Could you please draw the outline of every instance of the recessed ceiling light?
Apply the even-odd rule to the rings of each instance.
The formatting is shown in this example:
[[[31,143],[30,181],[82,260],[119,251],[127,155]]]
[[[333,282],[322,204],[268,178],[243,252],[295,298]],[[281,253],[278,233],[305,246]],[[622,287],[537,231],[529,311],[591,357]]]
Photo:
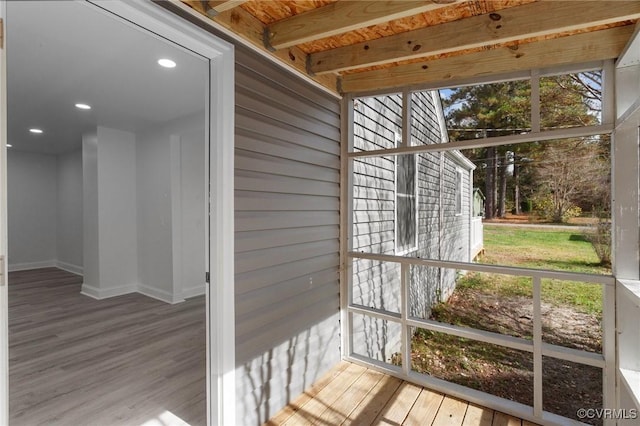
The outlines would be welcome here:
[[[7,149],[8,148],[11,148],[13,146],[10,144],[6,144]]]
[[[176,67],[176,62],[173,62],[175,61],[168,59],[164,58],[158,60],[158,64],[163,67],[168,68],[172,68]]]
[[[42,134],[43,132],[44,131],[38,128],[31,128],[28,130],[32,133],[38,134]]]
[[[81,103],[76,103],[75,106],[76,108],[84,110],[90,110],[91,108],[91,106],[87,104]]]

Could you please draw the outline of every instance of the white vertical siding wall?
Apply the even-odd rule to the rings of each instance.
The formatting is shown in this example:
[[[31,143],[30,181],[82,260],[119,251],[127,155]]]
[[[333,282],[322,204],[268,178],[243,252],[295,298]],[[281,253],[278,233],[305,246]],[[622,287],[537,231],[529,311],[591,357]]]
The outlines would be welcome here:
[[[236,185],[235,189],[236,223],[236,307],[237,419],[241,425],[258,425],[267,420],[340,360],[339,319],[339,212],[340,122],[338,101],[313,88],[243,48],[236,50]]]

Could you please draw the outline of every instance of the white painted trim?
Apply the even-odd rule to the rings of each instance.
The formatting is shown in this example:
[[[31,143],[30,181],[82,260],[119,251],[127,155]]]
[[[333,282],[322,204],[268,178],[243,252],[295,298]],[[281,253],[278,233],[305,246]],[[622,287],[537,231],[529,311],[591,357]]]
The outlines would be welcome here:
[[[636,407],[640,407],[640,372],[621,368],[619,371],[619,376],[623,385],[626,387],[628,395],[631,397]]]
[[[433,390],[489,408],[503,412],[510,415],[534,422],[540,423],[541,419],[534,417],[532,408],[526,405],[450,382],[430,376],[418,373],[412,372],[408,379],[413,382]],[[400,368],[393,366],[388,366],[381,362],[358,355],[352,355],[348,361],[397,377],[401,379],[405,379]],[[551,413],[544,411],[542,420],[544,425],[551,426],[583,425],[585,424]]]
[[[442,101],[439,90],[432,90],[431,93],[434,105],[436,109],[436,113],[440,130],[442,137],[442,143],[448,143],[450,142],[443,109],[442,105]]]
[[[618,369],[618,365],[616,353],[616,300],[616,287],[605,286],[602,293],[603,301],[602,340],[602,349],[605,362],[603,370],[603,408],[616,408],[617,403],[616,392],[616,373]],[[605,419],[605,426],[611,426],[615,425],[615,421],[610,421],[613,419]]]
[[[159,289],[140,284],[136,285],[136,291],[141,294],[145,296],[150,297],[155,299],[166,303],[173,304],[184,302],[184,299],[164,290]]]
[[[137,292],[138,288],[134,285],[126,286],[122,286],[105,289],[99,289],[89,285],[83,283],[81,289],[81,294],[91,297],[98,300],[114,297]]]
[[[57,260],[46,260],[48,261],[28,262],[8,265],[8,271],[11,272],[29,270],[47,268],[57,268],[78,275],[83,275],[83,267],[69,263]]]
[[[235,262],[234,249],[235,241],[234,228],[234,182],[235,106],[235,60],[233,47],[228,44],[228,52],[211,60],[210,99],[209,148],[210,172],[209,259],[211,283],[208,287],[210,297],[209,310],[211,329],[209,333],[211,353],[210,360],[212,382],[210,387],[211,407],[212,411],[210,423],[215,424],[234,426],[236,422],[235,351],[235,277],[234,266]]]
[[[57,260],[45,260],[47,261],[29,262],[14,264],[8,264],[8,271],[10,272],[27,270],[38,269],[53,267],[57,267]]]
[[[401,293],[400,301],[401,321],[402,326],[401,331],[401,348],[402,370],[405,375],[409,374],[411,370],[411,344],[412,336],[410,332],[410,328],[407,324],[409,309],[410,309],[409,300],[410,265],[401,265],[400,279]]]
[[[348,95],[341,100],[341,144],[340,197],[340,291],[341,355],[344,360],[351,355],[353,346],[352,316],[347,309],[352,300],[353,260],[347,255],[353,248],[353,161],[348,158],[348,153],[353,150],[354,138],[354,104],[352,96]]]
[[[616,67],[622,67],[638,65],[640,64],[640,22],[636,22],[634,33],[630,38],[627,44],[618,58],[616,62]]]
[[[57,260],[56,263],[55,267],[56,267],[65,271],[78,275],[83,276],[83,268],[84,267],[61,261]]]
[[[615,278],[610,275],[605,275],[536,269],[528,268],[461,262],[407,257],[391,255],[378,254],[354,252],[349,252],[348,256],[354,258],[367,259],[381,261],[411,264],[421,266],[427,266],[454,269],[459,269],[469,271],[484,272],[519,276],[538,277],[542,279],[555,279],[567,281],[576,281],[593,284],[601,284],[611,286],[615,285]]]
[[[150,1],[140,2],[113,2],[97,2],[92,5],[128,20],[130,25],[137,25],[209,59],[210,67],[206,134],[209,141],[208,150],[209,166],[210,210],[208,227],[210,239],[207,255],[212,285],[207,287],[207,422],[211,425],[227,425],[232,426],[236,424],[235,349],[234,234],[234,136],[235,100],[234,93],[235,59],[233,46]]]
[[[476,170],[476,165],[458,150],[445,151],[445,152],[449,158],[455,162],[460,166],[467,170]]]
[[[7,130],[6,63],[6,50],[3,45],[0,49],[0,424],[5,425],[9,424],[9,355],[8,351],[9,345],[8,320],[8,273],[6,260],[8,253],[7,208]],[[6,32],[7,26],[6,1],[0,1],[0,17],[3,21],[1,39],[7,41]]]
[[[187,299],[195,297],[202,296],[206,294],[206,283],[202,283],[204,284],[201,284],[189,287],[184,287],[183,285],[182,292],[182,298]]]
[[[386,156],[415,153],[434,152],[440,151],[444,152],[448,151],[514,144],[533,142],[539,142],[559,139],[598,135],[611,133],[614,125],[608,124],[594,126],[567,128],[542,131],[538,133],[530,133],[515,135],[501,136],[489,138],[458,141],[450,142],[446,144],[440,144],[424,145],[366,151],[352,152],[348,153],[350,158]]]
[[[543,372],[542,349],[542,332],[541,291],[541,279],[535,276],[532,283],[533,287],[533,372],[534,376],[533,389],[533,407],[534,415],[538,418],[542,417],[543,409],[543,380],[542,376]]]

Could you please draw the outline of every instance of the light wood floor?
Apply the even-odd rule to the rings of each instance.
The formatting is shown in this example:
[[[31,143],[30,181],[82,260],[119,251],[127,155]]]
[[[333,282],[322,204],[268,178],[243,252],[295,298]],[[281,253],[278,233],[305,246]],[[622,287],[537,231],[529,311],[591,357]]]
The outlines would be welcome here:
[[[343,362],[338,365],[303,394],[273,417],[266,425],[376,425],[455,426],[534,426],[534,424],[490,409],[485,408],[408,383],[401,380],[351,363]]]
[[[171,305],[137,294],[126,295],[98,301],[80,294],[81,277],[53,268],[9,273],[10,371],[10,425],[142,425],[146,423],[157,425],[179,424],[179,419],[193,426],[206,423],[205,396],[205,297],[198,297],[176,305]]]

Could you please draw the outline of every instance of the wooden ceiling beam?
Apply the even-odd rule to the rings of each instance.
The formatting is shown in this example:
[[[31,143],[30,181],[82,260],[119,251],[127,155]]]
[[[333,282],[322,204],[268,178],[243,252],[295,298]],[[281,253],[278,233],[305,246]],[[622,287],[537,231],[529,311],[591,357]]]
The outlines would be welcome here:
[[[309,60],[309,73],[318,75],[329,72],[335,72],[394,62],[402,60],[431,56],[461,50],[504,43],[531,37],[537,37],[626,20],[640,18],[640,1],[593,1],[585,2],[563,1],[553,2],[538,2],[502,10],[498,13],[492,13],[441,24],[365,42],[311,54]]]
[[[204,0],[206,13],[208,16],[213,17],[225,11],[230,10],[234,8],[239,6],[249,0]]]
[[[347,74],[342,77],[339,85],[342,93],[372,92],[419,85],[445,86],[459,80],[477,77],[483,77],[533,69],[537,69],[569,64],[616,58],[621,53],[634,31],[633,24],[619,27],[506,47],[502,47],[468,54],[407,64],[376,70]]]
[[[449,5],[458,0],[450,0],[406,1],[358,0],[360,1],[339,1],[276,22],[267,27],[264,43],[270,49],[277,50],[361,28],[422,13]]]
[[[255,17],[241,7],[237,7],[222,12],[213,17],[209,16],[207,17],[231,31],[237,34],[259,49],[270,55],[274,56],[281,62],[307,75],[306,66],[308,59],[308,55],[295,46],[291,48],[275,52],[268,52],[263,43],[263,35],[266,27]],[[326,74],[326,75],[310,77],[315,81],[326,88],[330,91],[337,94],[337,74]],[[207,16],[206,11],[201,1],[197,0],[181,0],[203,15]]]

